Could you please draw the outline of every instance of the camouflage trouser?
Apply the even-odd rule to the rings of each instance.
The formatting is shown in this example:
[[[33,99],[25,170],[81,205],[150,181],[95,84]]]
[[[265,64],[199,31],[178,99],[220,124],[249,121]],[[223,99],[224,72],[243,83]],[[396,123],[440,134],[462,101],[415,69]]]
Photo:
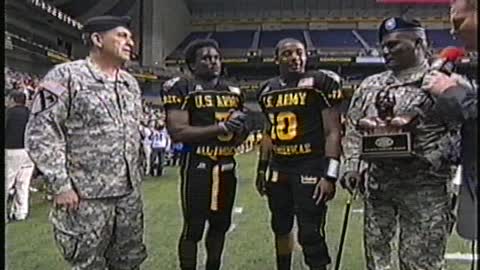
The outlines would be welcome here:
[[[80,200],[79,209],[71,214],[61,208],[55,208],[51,210],[49,218],[53,224],[55,240],[65,260],[71,265],[73,270],[88,269],[130,270],[139,269],[140,264],[147,258],[146,248],[143,242],[143,204],[141,195],[135,191],[130,194],[122,197],[109,199],[98,199]]]
[[[400,187],[377,184],[375,189],[369,188],[365,201],[364,228],[364,242],[367,270],[377,270],[398,269],[392,266],[392,241],[399,230],[398,257],[400,265],[399,270],[441,270],[444,265],[444,256],[446,249],[447,240],[453,221],[451,214],[451,201],[446,186],[414,187],[404,185]]]

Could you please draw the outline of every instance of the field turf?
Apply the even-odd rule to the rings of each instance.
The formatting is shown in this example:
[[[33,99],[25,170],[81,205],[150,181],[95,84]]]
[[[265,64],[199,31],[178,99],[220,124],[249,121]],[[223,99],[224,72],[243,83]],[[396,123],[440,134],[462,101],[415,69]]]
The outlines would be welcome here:
[[[272,235],[269,223],[269,214],[265,199],[258,196],[254,188],[254,171],[256,158],[254,153],[239,155],[239,182],[235,207],[242,212],[234,213],[232,228],[228,235],[222,270],[274,270],[274,259]],[[140,269],[149,270],[173,270],[178,269],[176,250],[178,237],[181,229],[180,208],[178,188],[178,168],[173,167],[166,170],[165,175],[160,178],[147,178],[144,182],[145,239],[149,256]],[[6,264],[9,270],[53,270],[70,269],[62,259],[54,243],[51,226],[47,220],[49,203],[43,199],[43,193],[33,193],[30,216],[27,221],[11,223],[6,226]],[[358,270],[365,269],[363,255],[361,202],[357,199],[353,205],[342,262],[342,270]],[[332,260],[335,258],[342,225],[347,194],[339,187],[335,198],[329,205],[327,228],[327,239]],[[462,240],[454,233],[449,241],[448,253],[469,253],[470,244]],[[300,247],[297,245],[292,270],[309,269],[304,266]],[[447,266],[447,270],[470,270],[469,265],[449,262]],[[202,242],[200,245],[198,269],[204,269],[204,250]]]

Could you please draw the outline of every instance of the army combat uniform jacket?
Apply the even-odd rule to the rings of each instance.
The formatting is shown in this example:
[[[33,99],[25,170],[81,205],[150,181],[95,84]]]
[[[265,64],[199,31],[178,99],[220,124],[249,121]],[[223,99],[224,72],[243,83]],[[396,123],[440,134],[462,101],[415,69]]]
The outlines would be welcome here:
[[[391,70],[370,76],[364,80],[354,94],[346,118],[346,135],[342,143],[344,156],[342,171],[360,171],[366,168],[359,158],[362,132],[358,127],[358,123],[361,118],[378,116],[375,106],[375,100],[378,93],[388,88],[389,93],[395,97],[396,103],[393,110],[395,116],[410,114],[416,114],[415,124],[411,131],[413,139],[413,149],[416,156],[412,159],[401,160],[397,159],[387,159],[371,162],[368,171],[370,175],[374,175],[378,178],[388,178],[401,174],[405,184],[420,185],[430,185],[445,184],[449,178],[452,163],[458,155],[459,137],[459,124],[453,125],[433,116],[429,113],[436,101],[435,98],[421,88],[424,83],[423,80],[428,71],[428,66],[425,62],[423,66],[404,71],[397,77]],[[419,182],[415,179],[423,175],[425,179],[435,179],[438,183]],[[410,179],[411,183],[406,184]]]
[[[32,113],[26,131],[26,144],[29,153],[38,168],[46,177],[54,193],[58,194],[73,188],[81,198],[101,198],[119,196],[131,193],[138,185],[141,180],[139,168],[140,135],[139,128],[140,118],[142,114],[140,89],[135,79],[125,71],[119,69],[115,80],[108,79],[89,58],[59,65],[50,71],[41,82],[32,107]]]

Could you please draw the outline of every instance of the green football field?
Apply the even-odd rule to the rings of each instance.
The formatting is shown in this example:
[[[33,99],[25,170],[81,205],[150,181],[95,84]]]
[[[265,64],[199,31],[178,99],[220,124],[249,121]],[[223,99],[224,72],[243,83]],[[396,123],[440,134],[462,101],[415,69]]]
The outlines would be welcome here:
[[[239,183],[232,228],[229,233],[224,255],[223,270],[265,270],[274,269],[274,258],[272,236],[269,225],[269,214],[265,199],[258,196],[254,188],[254,171],[256,158],[253,153],[238,156],[239,166]],[[168,168],[165,175],[160,178],[149,178],[144,182],[145,222],[145,240],[149,255],[141,268],[151,270],[171,270],[178,269],[176,252],[177,242],[181,228],[180,207],[178,189],[178,168]],[[44,201],[42,193],[33,193],[30,218],[26,221],[8,224],[6,228],[7,238],[6,246],[7,252],[6,264],[9,270],[52,270],[69,269],[68,265],[64,263],[54,243],[51,227],[47,220],[49,203]],[[364,265],[362,241],[362,220],[361,203],[357,199],[352,208],[342,263],[342,270],[358,270],[365,269]],[[327,239],[332,260],[335,258],[343,220],[345,202],[347,198],[346,193],[339,187],[336,197],[329,205],[329,210],[327,228]],[[448,253],[470,253],[470,244],[453,235],[449,242]],[[300,248],[297,246],[292,269],[307,269],[303,264],[303,259]],[[446,269],[465,270],[471,269],[468,264],[449,261]],[[203,269],[204,255],[203,245],[200,244],[198,269]]]

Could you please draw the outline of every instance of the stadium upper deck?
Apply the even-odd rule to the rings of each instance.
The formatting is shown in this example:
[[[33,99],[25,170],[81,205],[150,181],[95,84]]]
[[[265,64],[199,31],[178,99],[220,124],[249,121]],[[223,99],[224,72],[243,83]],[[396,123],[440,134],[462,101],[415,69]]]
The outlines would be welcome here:
[[[365,43],[369,47],[374,48],[378,48],[378,36],[376,30],[352,29],[304,30],[300,29],[291,29],[287,30],[281,30],[267,31],[242,30],[223,32],[194,32],[187,36],[184,40],[170,56],[168,59],[176,59],[182,56],[182,52],[188,43],[197,38],[211,38],[217,40],[226,57],[241,57],[253,52],[257,52],[267,57],[272,57],[273,49],[278,41],[287,37],[295,38],[307,44],[307,49],[312,52],[334,52],[343,53],[347,52],[357,54],[365,51]],[[448,46],[454,46],[461,45],[450,34],[448,29],[434,29],[426,31],[429,37],[430,45],[437,50]],[[354,35],[354,30],[358,35]]]

